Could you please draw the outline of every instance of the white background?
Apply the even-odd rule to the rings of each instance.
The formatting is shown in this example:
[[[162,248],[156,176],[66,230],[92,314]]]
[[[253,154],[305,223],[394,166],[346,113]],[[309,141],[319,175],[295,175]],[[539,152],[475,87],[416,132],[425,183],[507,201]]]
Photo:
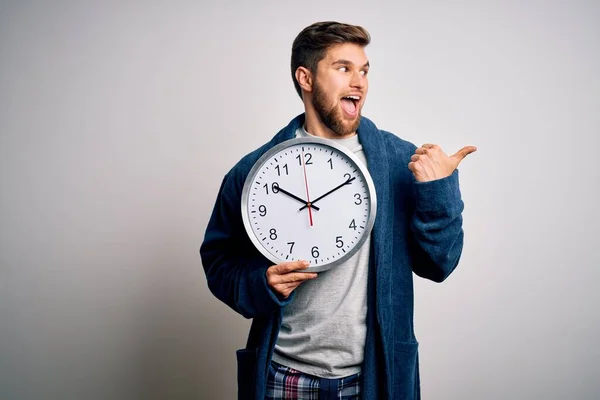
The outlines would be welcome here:
[[[440,286],[417,278],[415,321],[421,357],[423,399],[595,399],[600,395],[600,314],[598,304],[600,213],[598,145],[600,130],[600,4],[592,1],[376,1],[132,2],[5,1],[0,2],[0,398],[5,399],[233,399],[236,393],[235,350],[244,346],[249,323],[215,299],[207,289],[198,251],[222,176],[242,156],[260,145],[302,110],[288,71],[291,43],[298,32],[312,22],[331,19],[363,25],[370,31],[371,88],[364,112],[381,127],[415,143],[435,142],[451,153],[470,143],[480,148],[461,164],[461,186],[466,208],[464,213],[465,247],[459,268]]]

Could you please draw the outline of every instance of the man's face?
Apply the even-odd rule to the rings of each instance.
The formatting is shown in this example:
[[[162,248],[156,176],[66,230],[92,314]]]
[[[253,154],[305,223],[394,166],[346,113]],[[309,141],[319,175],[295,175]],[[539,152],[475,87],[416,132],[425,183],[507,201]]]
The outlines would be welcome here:
[[[317,114],[325,126],[339,136],[349,135],[356,131],[360,123],[361,111],[365,101],[368,88],[367,72],[370,66],[363,47],[352,43],[347,43],[331,47],[327,52],[325,57],[318,64],[313,86],[312,99],[312,104]]]

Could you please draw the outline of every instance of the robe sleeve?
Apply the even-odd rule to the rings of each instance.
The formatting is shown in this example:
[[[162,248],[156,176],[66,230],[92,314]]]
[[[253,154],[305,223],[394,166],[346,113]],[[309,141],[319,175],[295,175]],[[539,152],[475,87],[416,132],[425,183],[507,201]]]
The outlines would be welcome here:
[[[241,214],[241,185],[235,183],[235,179],[228,174],[223,181],[220,189],[206,230],[204,239],[200,249],[201,258],[207,281],[208,287],[215,296],[237,312],[247,318],[252,318],[269,314],[292,301],[293,293],[287,299],[280,299],[267,284],[266,275],[266,269],[273,264],[258,252],[246,234]]]
[[[411,222],[411,228],[416,244],[413,255],[414,259],[413,270],[419,276],[437,282],[441,282],[446,279],[458,264],[462,252],[464,235],[462,227],[462,213],[464,206],[459,188],[458,169],[453,174],[445,178],[428,182],[414,182],[414,209]]]

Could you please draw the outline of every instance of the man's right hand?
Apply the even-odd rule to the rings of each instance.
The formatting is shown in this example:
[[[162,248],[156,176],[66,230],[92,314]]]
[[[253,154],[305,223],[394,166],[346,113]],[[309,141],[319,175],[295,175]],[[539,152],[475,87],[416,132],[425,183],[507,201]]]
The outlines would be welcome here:
[[[317,273],[301,272],[295,272],[308,268],[310,262],[302,260],[303,261],[297,261],[287,262],[272,266],[267,269],[266,274],[267,282],[270,288],[279,296],[285,299],[302,283],[307,280],[313,279],[317,277]]]

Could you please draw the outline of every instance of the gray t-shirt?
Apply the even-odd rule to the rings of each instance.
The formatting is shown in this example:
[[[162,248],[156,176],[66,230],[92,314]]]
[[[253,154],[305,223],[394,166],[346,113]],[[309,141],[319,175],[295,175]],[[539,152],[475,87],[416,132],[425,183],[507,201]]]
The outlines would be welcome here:
[[[311,375],[326,378],[340,378],[360,372],[363,359],[366,333],[367,291],[368,265],[370,244],[370,236],[355,254],[345,262],[330,270],[318,273],[318,278],[306,281],[296,288],[294,301],[283,308],[283,320],[276,345],[273,361]],[[366,165],[366,159],[357,135],[348,138],[331,140],[347,147]],[[311,136],[302,128],[297,130],[296,137],[304,137]]]

